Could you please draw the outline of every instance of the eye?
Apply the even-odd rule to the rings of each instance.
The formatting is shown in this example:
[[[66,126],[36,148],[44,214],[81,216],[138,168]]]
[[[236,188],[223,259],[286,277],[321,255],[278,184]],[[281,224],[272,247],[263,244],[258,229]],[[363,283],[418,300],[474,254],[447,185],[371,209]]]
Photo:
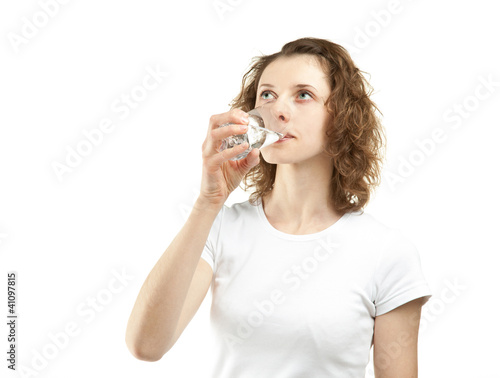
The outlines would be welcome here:
[[[271,92],[269,90],[265,90],[260,93],[260,97],[265,100],[272,99],[269,97],[265,97],[263,96],[270,95],[271,95]],[[304,96],[309,96],[309,100],[313,98],[311,93],[307,91],[300,91],[299,94],[299,96],[306,95]],[[308,98],[301,97],[300,99],[303,100],[307,100]]]
[[[266,90],[264,91],[262,91],[260,95],[260,97],[266,100],[266,99],[270,99],[268,98],[264,98],[263,96],[267,94],[270,94],[270,91]]]
[[[299,93],[299,97],[301,95],[306,95],[310,97],[311,99],[312,97],[312,95],[307,91],[302,91]],[[303,99],[305,98],[300,98]]]

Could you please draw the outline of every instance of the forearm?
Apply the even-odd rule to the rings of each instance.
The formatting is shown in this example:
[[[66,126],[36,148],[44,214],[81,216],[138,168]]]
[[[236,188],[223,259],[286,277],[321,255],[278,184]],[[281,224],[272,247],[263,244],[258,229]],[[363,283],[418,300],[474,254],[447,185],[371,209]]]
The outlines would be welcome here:
[[[159,259],[147,277],[139,293],[127,325],[126,342],[133,354],[140,355],[142,359],[157,360],[165,353],[176,328],[188,290],[211,228],[220,208],[206,204],[203,200],[198,199],[185,224]]]

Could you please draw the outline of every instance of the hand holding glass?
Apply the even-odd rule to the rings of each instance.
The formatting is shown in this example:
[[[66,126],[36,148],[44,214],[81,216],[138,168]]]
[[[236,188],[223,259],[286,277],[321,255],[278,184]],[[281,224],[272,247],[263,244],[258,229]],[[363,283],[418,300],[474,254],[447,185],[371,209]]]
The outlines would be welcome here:
[[[249,116],[249,121],[247,133],[232,136],[224,139],[218,151],[223,151],[224,149],[231,148],[235,146],[246,142],[249,144],[249,148],[242,153],[230,159],[234,161],[245,158],[253,148],[263,148],[278,141],[284,137],[282,133],[270,130],[269,128],[274,124],[269,108],[264,106],[260,106],[248,112]],[[220,127],[224,127],[230,125],[230,122],[219,126]]]

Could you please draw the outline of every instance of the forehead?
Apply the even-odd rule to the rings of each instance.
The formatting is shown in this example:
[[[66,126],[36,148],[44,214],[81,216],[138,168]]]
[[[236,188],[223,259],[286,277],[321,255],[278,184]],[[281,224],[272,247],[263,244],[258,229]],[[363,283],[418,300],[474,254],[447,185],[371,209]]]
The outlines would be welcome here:
[[[273,84],[283,88],[291,84],[309,84],[321,91],[329,91],[330,87],[328,79],[317,57],[309,54],[301,54],[288,57],[280,57],[268,65],[264,70],[259,81],[259,85],[263,83]]]

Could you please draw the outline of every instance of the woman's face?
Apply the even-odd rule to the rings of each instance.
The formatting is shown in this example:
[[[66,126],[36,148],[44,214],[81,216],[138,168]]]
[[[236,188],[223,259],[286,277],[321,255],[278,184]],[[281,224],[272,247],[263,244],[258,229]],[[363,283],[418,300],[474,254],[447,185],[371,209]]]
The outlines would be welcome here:
[[[266,162],[274,164],[286,164],[302,162],[319,156],[323,157],[327,156],[323,152],[327,140],[325,132],[330,116],[327,111],[325,103],[331,91],[329,83],[322,68],[315,56],[302,54],[290,57],[280,57],[266,67],[258,83],[256,107],[266,104],[270,108],[274,123],[273,130],[290,135],[294,138],[267,146],[261,150],[262,156]]]

